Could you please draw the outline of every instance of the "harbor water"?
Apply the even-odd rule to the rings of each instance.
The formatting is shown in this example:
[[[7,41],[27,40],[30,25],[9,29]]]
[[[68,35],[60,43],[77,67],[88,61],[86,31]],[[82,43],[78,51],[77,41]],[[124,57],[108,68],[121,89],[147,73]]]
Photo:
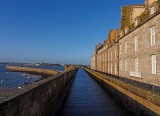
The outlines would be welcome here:
[[[6,65],[2,64],[0,64],[0,86],[1,90],[3,88],[8,88],[21,87],[21,86],[35,82],[43,78],[42,77],[41,75],[33,75],[25,73],[19,72],[13,72],[6,69]],[[37,68],[43,68],[50,69],[61,70],[62,72],[63,68],[64,67],[57,66],[31,66]]]

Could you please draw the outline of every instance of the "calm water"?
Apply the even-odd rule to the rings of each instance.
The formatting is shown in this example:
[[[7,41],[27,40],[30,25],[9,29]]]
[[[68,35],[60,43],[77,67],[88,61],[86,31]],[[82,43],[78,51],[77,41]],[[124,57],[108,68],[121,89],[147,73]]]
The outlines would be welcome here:
[[[19,72],[12,72],[8,70],[5,67],[7,66],[5,65],[0,64],[0,88],[8,88],[21,86],[25,84],[28,84],[32,82],[39,81],[37,80],[41,79],[41,76],[36,75],[32,75]],[[54,69],[63,71],[63,67],[49,66],[35,66],[36,69],[36,67],[40,68],[53,69]]]

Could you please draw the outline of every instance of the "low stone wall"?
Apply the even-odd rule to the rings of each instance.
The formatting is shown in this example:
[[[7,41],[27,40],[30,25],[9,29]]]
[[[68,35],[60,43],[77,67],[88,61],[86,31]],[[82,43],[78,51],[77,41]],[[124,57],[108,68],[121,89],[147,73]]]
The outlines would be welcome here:
[[[144,115],[151,116],[155,116],[160,115],[160,94],[159,92],[155,92],[151,90],[148,90],[144,88],[142,88],[138,86],[126,83],[125,82],[102,73],[94,71],[89,69],[85,69],[89,74],[103,86],[110,92],[117,101],[129,111],[133,112],[137,115],[140,116]]]
[[[78,66],[69,65],[65,65],[64,67],[64,71],[68,71],[68,70],[76,68]]]
[[[45,79],[31,85],[26,88],[22,88],[20,92],[11,96],[8,98],[2,99],[0,105],[0,115],[3,116],[47,116],[51,114],[56,115],[58,112],[64,99],[68,93],[70,87],[76,73],[77,73],[77,69],[73,69],[66,72],[62,73],[55,76],[49,77]]]
[[[36,68],[27,67],[13,66],[6,66],[6,68],[10,70],[24,72],[35,73],[45,75],[55,75],[59,73],[61,73],[61,71],[50,69]]]

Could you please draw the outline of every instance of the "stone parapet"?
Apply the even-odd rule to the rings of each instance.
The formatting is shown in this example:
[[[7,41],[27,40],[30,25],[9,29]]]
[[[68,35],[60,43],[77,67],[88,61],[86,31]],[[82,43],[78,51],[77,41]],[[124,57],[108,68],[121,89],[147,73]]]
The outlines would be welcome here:
[[[75,68],[62,73],[55,76],[52,76],[45,79],[39,81],[25,88],[23,88],[16,94],[10,95],[10,97],[6,98],[0,100],[0,115],[3,116],[47,116],[51,114],[56,115],[59,111],[64,100],[68,93],[73,80],[77,72],[77,68]]]
[[[118,101],[127,109],[130,111],[134,112],[135,114],[140,116],[141,115],[148,115],[152,116],[156,115],[160,115],[160,94],[159,92],[155,92],[151,90],[146,89],[135,85],[129,84],[125,82],[108,75],[95,71],[89,69],[85,69],[90,75],[102,85],[108,90],[111,92],[111,93],[115,98]]]

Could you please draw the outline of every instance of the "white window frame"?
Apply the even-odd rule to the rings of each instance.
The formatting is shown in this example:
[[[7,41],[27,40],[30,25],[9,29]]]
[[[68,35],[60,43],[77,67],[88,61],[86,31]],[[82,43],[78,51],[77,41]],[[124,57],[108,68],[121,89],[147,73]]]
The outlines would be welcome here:
[[[135,72],[138,72],[138,59],[139,58],[135,57]]]
[[[120,51],[120,56],[122,53],[122,46],[121,42],[119,47]]]
[[[125,41],[125,55],[127,52],[127,41]]]
[[[115,62],[115,76],[117,73],[117,66]]]
[[[123,69],[122,64],[122,60],[120,60],[120,70],[122,70]]]
[[[116,59],[116,49],[115,51],[115,61]]]
[[[109,60],[109,52],[108,54],[108,62]]]
[[[111,65],[111,75],[112,73],[112,63]]]
[[[138,19],[136,19],[135,22],[135,28],[138,24]]]
[[[125,64],[125,71],[127,71],[127,62],[126,58],[124,62]]]
[[[152,6],[150,9],[150,15],[153,15],[155,12],[155,6]]]
[[[109,72],[109,62],[108,64],[108,74]]]
[[[152,65],[152,74],[157,74],[157,59],[156,55],[152,55],[151,57]]]
[[[112,50],[111,52],[111,62],[112,60]]]
[[[135,45],[135,52],[138,51],[138,37],[136,36],[134,37]]]
[[[125,28],[125,34],[129,33],[128,32],[128,28]]]
[[[156,27],[154,26],[153,25],[150,29],[150,35],[151,41],[151,45],[155,45],[156,43]]]
[[[121,38],[123,36],[123,32],[121,32],[120,35]]]

